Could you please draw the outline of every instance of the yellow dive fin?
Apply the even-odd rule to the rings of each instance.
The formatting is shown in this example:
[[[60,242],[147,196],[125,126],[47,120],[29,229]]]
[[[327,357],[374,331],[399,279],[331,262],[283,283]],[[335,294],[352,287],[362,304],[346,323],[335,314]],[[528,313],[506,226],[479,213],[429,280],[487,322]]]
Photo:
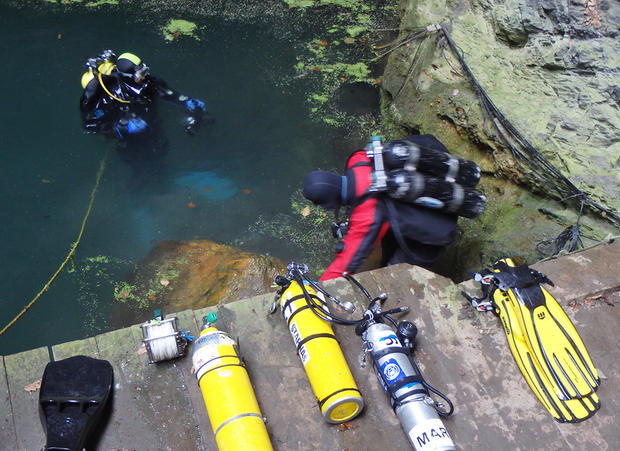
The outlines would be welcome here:
[[[501,319],[510,349],[523,376],[540,401],[558,422],[580,422],[590,417],[601,407],[596,392],[600,383],[599,376],[583,343],[573,324],[556,300],[542,287],[542,283],[552,283],[547,277],[524,264],[516,266],[512,259],[506,258],[494,262],[492,271],[486,271],[477,278],[481,283],[491,285],[491,306]]]

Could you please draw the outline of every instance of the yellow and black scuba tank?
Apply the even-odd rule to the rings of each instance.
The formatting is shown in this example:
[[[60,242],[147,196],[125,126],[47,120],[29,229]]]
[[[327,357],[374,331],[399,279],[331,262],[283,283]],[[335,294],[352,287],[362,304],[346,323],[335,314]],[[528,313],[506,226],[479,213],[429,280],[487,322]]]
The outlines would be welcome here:
[[[217,319],[217,314],[212,313],[203,319],[204,324],[199,337],[194,343],[192,359],[193,369],[200,387],[219,451],[268,451],[273,450],[268,433],[245,366],[239,355],[237,343],[225,333],[211,326]]]
[[[580,422],[592,416],[601,406],[596,392],[601,381],[583,342],[573,324],[557,301],[541,284],[554,285],[547,276],[529,267],[521,258],[504,258],[495,262],[490,269],[484,269],[474,274],[474,280],[480,282],[483,290],[483,296],[479,298],[462,293],[478,311],[494,311],[501,320],[511,352],[523,376],[540,401],[558,422]]]
[[[322,293],[315,291],[308,280],[303,279],[303,274],[308,271],[306,266],[292,262],[286,267],[289,271],[287,276],[278,276],[275,281],[281,288],[278,292],[271,309],[272,314],[279,306],[294,342],[324,419],[330,423],[343,423],[356,417],[363,409],[364,403],[332,328],[326,317],[328,310]]]
[[[88,59],[85,64],[88,70],[84,72],[81,78],[81,84],[83,89],[85,89],[89,82],[95,78],[98,74],[109,75],[115,67],[116,55],[110,50],[106,50],[96,57]]]

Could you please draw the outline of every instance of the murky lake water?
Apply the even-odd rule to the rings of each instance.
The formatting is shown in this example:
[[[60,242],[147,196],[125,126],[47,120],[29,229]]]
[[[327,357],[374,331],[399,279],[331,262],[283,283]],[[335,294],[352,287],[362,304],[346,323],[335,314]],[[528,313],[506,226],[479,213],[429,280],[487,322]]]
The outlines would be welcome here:
[[[5,50],[0,78],[2,101],[0,126],[2,162],[0,211],[2,215],[0,242],[3,283],[0,299],[0,327],[4,327],[36,295],[66,257],[79,232],[100,163],[107,153],[106,165],[78,251],[69,266],[23,317],[0,338],[0,355],[89,336],[106,330],[114,280],[122,280],[157,242],[165,240],[206,239],[230,244],[242,236],[261,214],[271,215],[290,210],[290,194],[299,189],[304,174],[316,168],[340,170],[349,151],[335,130],[310,120],[305,102],[307,87],[302,83],[283,85],[281,78],[291,78],[296,54],[289,42],[274,35],[267,27],[202,19],[200,41],[188,38],[167,44],[158,27],[96,10],[37,15],[0,6],[0,32]],[[182,111],[162,103],[159,110],[163,131],[169,142],[169,151],[155,168],[146,164],[138,173],[119,156],[115,144],[99,136],[82,134],[78,105],[84,61],[106,48],[137,53],[150,66],[151,72],[179,91],[206,101],[207,108],[217,121],[191,138],[183,133]],[[302,258],[283,242],[264,237],[255,239],[250,250],[269,253],[285,260]]]

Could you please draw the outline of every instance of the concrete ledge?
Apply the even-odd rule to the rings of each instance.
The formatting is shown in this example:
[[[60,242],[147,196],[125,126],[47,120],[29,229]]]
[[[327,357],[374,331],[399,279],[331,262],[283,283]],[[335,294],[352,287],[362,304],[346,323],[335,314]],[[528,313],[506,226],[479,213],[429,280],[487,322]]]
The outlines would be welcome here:
[[[620,324],[617,302],[620,291],[620,242],[534,265],[557,284],[552,291],[574,322],[604,379],[598,393],[603,407],[593,418],[574,426],[556,423],[529,390],[510,354],[502,328],[494,314],[475,312],[460,294],[461,288],[474,289],[470,281],[457,286],[447,279],[417,267],[399,265],[360,274],[358,278],[371,294],[388,293],[386,308],[407,305],[411,308],[405,317],[415,323],[420,330],[415,357],[427,381],[452,399],[456,413],[444,421],[459,449],[526,449],[531,450],[580,449],[615,449],[620,440],[615,414],[620,406],[617,388],[620,384],[620,353],[615,332]],[[345,426],[328,425],[323,420],[281,314],[267,315],[273,296],[265,295],[212,308],[176,313],[181,328],[196,333],[202,317],[215,308],[221,317],[216,326],[238,340],[275,450],[344,450],[411,449],[409,444],[370,365],[362,365],[361,341],[350,327],[333,327],[367,406],[362,415]],[[140,349],[142,336],[138,325],[84,340],[52,346],[54,360],[80,354],[106,359],[113,365],[115,381],[111,415],[102,432],[97,449],[194,450],[216,449],[200,391],[192,373],[190,356],[149,366],[147,356]],[[38,391],[26,392],[23,387],[39,379],[50,357],[46,347],[4,357],[0,381],[0,417],[1,449],[40,450],[45,440],[38,413]],[[355,302],[361,312],[361,294],[342,278],[324,284],[329,292]]]

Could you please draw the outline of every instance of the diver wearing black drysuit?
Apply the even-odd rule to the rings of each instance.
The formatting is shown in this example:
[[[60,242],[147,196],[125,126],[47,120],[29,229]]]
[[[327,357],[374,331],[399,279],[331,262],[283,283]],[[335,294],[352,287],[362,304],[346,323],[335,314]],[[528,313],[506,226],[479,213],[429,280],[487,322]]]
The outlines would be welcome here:
[[[185,120],[185,131],[190,134],[195,133],[202,122],[209,119],[204,103],[200,100],[183,95],[168,87],[164,81],[149,74],[149,68],[133,53],[123,53],[117,59],[113,51],[107,50],[95,58],[89,58],[86,63],[88,70],[82,77],[82,86],[84,90],[80,100],[83,127],[86,132],[101,134],[113,138],[124,140],[150,133],[156,130],[156,99],[160,98],[184,109],[187,113]]]

